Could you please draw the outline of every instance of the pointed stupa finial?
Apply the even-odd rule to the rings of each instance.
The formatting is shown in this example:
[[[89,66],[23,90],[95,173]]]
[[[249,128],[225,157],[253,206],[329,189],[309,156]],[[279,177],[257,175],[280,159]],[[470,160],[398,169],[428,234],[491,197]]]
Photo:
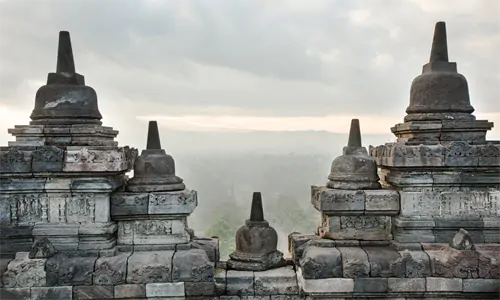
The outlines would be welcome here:
[[[359,119],[352,119],[351,122],[350,130],[349,134],[348,147],[362,147],[361,138],[360,128]]]
[[[161,146],[157,121],[150,121],[149,123],[147,141],[147,145],[146,149],[150,150],[155,149],[162,149]]]
[[[57,62],[56,73],[76,73],[70,37],[69,31],[60,31],[59,36],[58,51]]]
[[[262,200],[261,193],[259,192],[254,192],[253,194],[251,210],[250,221],[253,221],[260,222],[264,221],[264,217],[262,204]]]
[[[448,56],[447,41],[446,26],[445,22],[436,22],[433,39],[430,58],[430,62],[442,61],[443,62],[449,62]]]

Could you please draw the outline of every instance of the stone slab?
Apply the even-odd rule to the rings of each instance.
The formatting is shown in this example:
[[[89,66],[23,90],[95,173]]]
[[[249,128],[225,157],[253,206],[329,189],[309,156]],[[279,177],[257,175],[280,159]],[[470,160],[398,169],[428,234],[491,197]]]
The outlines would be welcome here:
[[[157,214],[166,215],[170,215],[187,216],[191,214],[194,210],[198,204],[197,197],[197,192],[190,190],[182,190],[184,191],[162,192],[155,192],[149,194],[149,199],[148,214],[153,215]]]
[[[426,291],[431,292],[461,292],[462,290],[462,279],[458,278],[447,278],[431,277],[427,277],[426,280]]]
[[[184,297],[185,291],[184,282],[169,282],[167,283],[150,283],[146,284],[146,295],[148,298],[159,297]]]
[[[388,291],[396,293],[401,292],[426,292],[426,278],[388,278]]]
[[[463,279],[463,292],[466,293],[499,293],[500,295],[500,280],[498,279]]]
[[[315,279],[306,279],[302,276],[302,272],[299,267],[297,274],[298,284],[302,291],[309,293],[352,293],[354,290],[354,279],[350,278],[337,278]]]
[[[276,295],[280,294],[285,295],[292,295],[298,293],[298,288],[296,276],[295,272],[292,266],[283,267],[259,272],[254,272],[254,283],[255,295]]]
[[[84,300],[91,299],[95,300],[112,299],[114,298],[114,286],[105,286],[102,285],[98,286],[73,286],[73,300]]]
[[[146,296],[146,286],[143,284],[121,284],[123,285],[118,285],[114,286],[114,294],[115,298],[125,298],[123,299],[132,298],[145,298]]]
[[[0,299],[5,300],[31,300],[31,292],[30,288],[0,288]]]
[[[354,278],[354,292],[357,293],[387,293],[388,289],[388,278],[363,278],[359,277],[361,278]]]
[[[31,288],[31,299],[34,300],[72,300],[73,296],[72,287],[70,286],[62,286],[60,287],[43,287]]]
[[[226,274],[226,295],[231,296],[243,296],[254,295],[254,272],[250,271],[242,271],[228,270]]]
[[[322,216],[322,223],[320,229],[320,235],[330,239],[375,240],[392,240],[391,227],[391,217],[387,216],[370,216],[366,215],[354,216],[328,216],[324,214]]]
[[[364,191],[332,189],[325,187],[311,186],[311,202],[318,211],[330,214],[335,214],[337,215],[346,214],[350,215],[363,214],[365,209],[365,195]]]
[[[215,289],[215,283],[213,282],[184,282],[186,296],[212,296],[216,294]]]
[[[157,251],[155,252],[135,252],[128,258],[127,273],[127,283],[143,284],[146,283],[153,283],[172,282],[172,259],[175,251]]]

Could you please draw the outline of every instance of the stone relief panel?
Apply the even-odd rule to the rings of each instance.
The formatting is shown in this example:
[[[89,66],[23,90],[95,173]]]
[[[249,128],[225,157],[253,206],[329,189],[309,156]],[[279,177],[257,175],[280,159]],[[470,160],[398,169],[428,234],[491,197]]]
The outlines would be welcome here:
[[[10,173],[27,172],[31,172],[31,157],[30,152],[18,150],[20,149],[13,147],[12,148],[8,148],[0,150],[0,163],[1,167],[0,169],[0,173]]]
[[[79,194],[66,199],[65,210],[64,210],[66,222],[70,223],[77,222],[75,223],[86,222],[95,222],[95,200],[92,194]]]
[[[410,192],[401,191],[401,215],[404,216],[491,216],[500,216],[500,192],[446,192],[432,191]]]
[[[128,170],[131,158],[126,156],[128,155],[124,148],[118,148],[114,150],[96,150],[86,147],[84,147],[73,150],[73,147],[68,147],[66,159],[63,171],[70,172],[100,172],[123,171]],[[129,158],[129,161],[126,160]]]
[[[18,224],[26,224],[38,222],[48,222],[48,198],[46,194],[13,194],[11,197],[10,211],[11,217],[11,222]]]

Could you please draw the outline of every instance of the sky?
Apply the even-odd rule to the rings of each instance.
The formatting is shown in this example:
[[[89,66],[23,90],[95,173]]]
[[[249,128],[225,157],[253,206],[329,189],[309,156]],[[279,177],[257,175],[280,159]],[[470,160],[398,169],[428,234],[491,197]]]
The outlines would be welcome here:
[[[268,140],[275,136],[293,136],[316,131],[340,134],[347,133],[351,118],[360,118],[362,134],[391,138],[390,127],[403,121],[408,104],[411,81],[421,73],[422,65],[428,61],[434,26],[439,21],[447,22],[449,58],[458,64],[458,69],[468,80],[472,104],[477,118],[500,123],[500,1],[494,0],[271,0],[265,1],[181,0],[0,0],[0,143],[4,145],[14,138],[7,134],[7,129],[17,124],[28,124],[36,90],[45,83],[47,73],[55,71],[58,33],[62,30],[70,31],[77,70],[97,92],[104,125],[120,130],[119,143],[144,148],[147,120],[158,120],[162,133],[169,132],[173,138],[183,135],[191,137],[183,141],[187,147],[204,147],[198,143],[201,133],[220,137],[217,144],[237,143],[238,136],[245,148],[252,147],[255,133],[269,133]],[[493,128],[487,138],[500,140],[500,128]]]

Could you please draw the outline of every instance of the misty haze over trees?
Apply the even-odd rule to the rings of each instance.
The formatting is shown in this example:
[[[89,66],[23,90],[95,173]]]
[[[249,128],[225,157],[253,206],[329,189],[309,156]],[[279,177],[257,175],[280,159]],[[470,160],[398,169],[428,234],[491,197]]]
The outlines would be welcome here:
[[[174,157],[176,164],[176,173],[183,178],[188,188],[198,191],[198,206],[188,220],[190,226],[198,236],[219,236],[221,258],[225,259],[235,248],[235,234],[239,227],[249,218],[252,193],[256,191],[262,192],[265,218],[276,230],[279,236],[278,249],[287,254],[287,235],[292,232],[311,233],[315,231],[320,215],[310,204],[310,185],[322,185],[326,183],[332,160],[340,154],[347,141],[347,135],[317,132],[271,133],[248,132],[244,133],[216,133],[169,132],[160,128],[163,148]],[[382,144],[389,141],[386,136],[366,135],[363,142],[365,146]],[[142,142],[133,146],[143,149]],[[195,148],[192,141],[198,141],[199,145]]]

